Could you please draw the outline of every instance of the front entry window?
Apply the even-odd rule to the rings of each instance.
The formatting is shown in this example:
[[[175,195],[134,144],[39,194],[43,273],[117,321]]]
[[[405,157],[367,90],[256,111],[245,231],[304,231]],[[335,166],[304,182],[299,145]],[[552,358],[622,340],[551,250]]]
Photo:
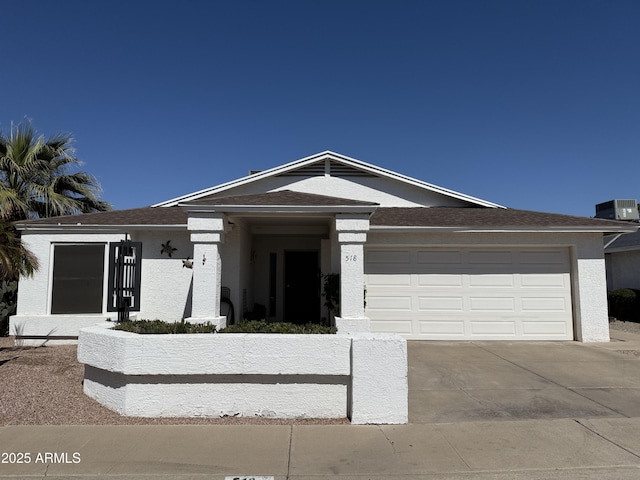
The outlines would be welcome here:
[[[102,313],[103,302],[104,258],[105,246],[100,244],[86,244],[82,245],[55,245],[54,250],[52,299],[51,314],[79,314]]]

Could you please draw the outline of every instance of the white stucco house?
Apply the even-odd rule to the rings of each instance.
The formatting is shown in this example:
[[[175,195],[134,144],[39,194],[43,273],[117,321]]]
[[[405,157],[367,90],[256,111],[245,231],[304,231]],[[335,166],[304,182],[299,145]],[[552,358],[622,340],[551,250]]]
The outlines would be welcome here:
[[[141,243],[139,291],[134,292],[133,309],[138,318],[224,323],[238,319],[258,303],[266,319],[299,322],[317,321],[329,317],[321,298],[322,274],[340,274],[340,309],[334,320],[341,331],[397,332],[408,339],[445,340],[574,340],[586,342],[609,341],[603,234],[635,232],[637,226],[622,222],[510,209],[332,152],[327,151],[145,208],[27,221],[19,225],[26,245],[40,258],[41,268],[32,278],[21,279],[16,315],[11,318],[12,333],[29,340],[73,340],[81,327],[117,317],[110,307],[110,250],[124,238]],[[221,305],[222,290],[234,306],[233,319]]]

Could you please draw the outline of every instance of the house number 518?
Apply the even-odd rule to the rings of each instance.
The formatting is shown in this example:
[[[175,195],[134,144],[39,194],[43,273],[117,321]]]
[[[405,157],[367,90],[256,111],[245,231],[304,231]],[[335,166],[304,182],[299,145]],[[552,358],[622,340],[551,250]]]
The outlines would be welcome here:
[[[346,255],[345,258],[346,262],[353,262],[357,261],[358,257],[357,255]]]

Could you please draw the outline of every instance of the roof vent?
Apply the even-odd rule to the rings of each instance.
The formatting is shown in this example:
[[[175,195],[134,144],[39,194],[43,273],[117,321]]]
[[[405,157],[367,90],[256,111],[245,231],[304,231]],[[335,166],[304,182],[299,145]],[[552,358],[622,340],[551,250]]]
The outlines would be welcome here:
[[[264,170],[249,170],[248,174],[249,176],[257,174],[262,172]]]
[[[632,221],[638,221],[640,217],[639,214],[637,200],[635,199],[619,199],[601,203],[596,205],[596,218]]]

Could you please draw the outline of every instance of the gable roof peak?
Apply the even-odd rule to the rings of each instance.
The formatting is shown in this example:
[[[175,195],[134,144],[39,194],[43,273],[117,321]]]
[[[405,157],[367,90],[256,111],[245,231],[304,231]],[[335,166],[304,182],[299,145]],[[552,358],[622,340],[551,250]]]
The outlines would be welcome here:
[[[238,179],[152,205],[154,207],[166,207],[220,193],[230,189],[271,177],[293,175],[297,171],[307,168],[315,171],[316,175],[324,174],[331,171],[331,163],[335,162],[348,169],[348,172],[342,171],[346,175],[352,175],[375,176],[395,180],[422,189],[467,202],[472,205],[477,206],[496,208],[506,208],[500,205],[435,185],[338,153],[328,150],[275,167],[245,176]],[[330,160],[324,167],[315,165],[320,162]]]

